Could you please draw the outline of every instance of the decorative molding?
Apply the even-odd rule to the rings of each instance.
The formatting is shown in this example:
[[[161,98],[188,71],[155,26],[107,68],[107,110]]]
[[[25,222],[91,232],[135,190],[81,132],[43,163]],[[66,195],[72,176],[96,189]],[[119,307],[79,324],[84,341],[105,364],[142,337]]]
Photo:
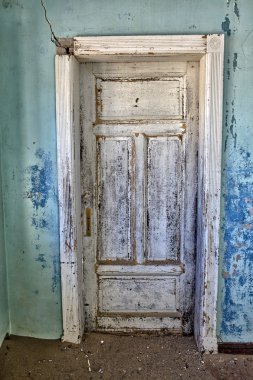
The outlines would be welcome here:
[[[208,36],[208,46],[210,47],[209,41],[212,41],[211,46],[212,51],[207,53],[200,61],[200,85],[199,156],[198,222],[197,245],[197,255],[196,278],[200,280],[196,282],[195,324],[195,336],[200,351],[213,352],[217,352],[217,334],[216,330],[217,316],[218,269],[220,214],[221,172],[221,152],[222,130],[223,90],[224,35]]]
[[[78,343],[81,341],[83,332],[83,322],[82,289],[83,285],[82,268],[82,244],[81,221],[80,172],[80,142],[79,119],[79,64],[73,56],[63,55],[65,56],[56,56],[55,62],[56,74],[56,110],[57,134],[58,176],[59,215],[60,229],[60,249],[61,271],[62,295],[63,327],[63,333],[62,340],[74,343]]]
[[[78,37],[74,38],[74,54],[79,61],[99,61],[108,59],[119,60],[133,60],[139,57],[151,58],[155,56],[156,58],[179,54],[204,54],[206,51],[206,35],[181,35],[159,36],[154,36],[110,36],[88,37]]]
[[[222,38],[220,35],[208,35],[207,38],[207,53],[222,53],[224,49],[224,39],[222,34]]]

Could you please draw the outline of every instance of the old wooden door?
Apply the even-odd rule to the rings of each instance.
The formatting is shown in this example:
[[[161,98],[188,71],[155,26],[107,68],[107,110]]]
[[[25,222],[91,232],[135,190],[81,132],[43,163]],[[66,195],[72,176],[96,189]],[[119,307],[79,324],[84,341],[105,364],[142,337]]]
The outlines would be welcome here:
[[[95,63],[83,63],[81,69],[82,186],[84,242],[84,288],[85,330],[127,331],[140,330],[163,330],[190,333],[192,329],[193,311],[196,238],[197,151],[198,137],[198,62],[173,62]]]

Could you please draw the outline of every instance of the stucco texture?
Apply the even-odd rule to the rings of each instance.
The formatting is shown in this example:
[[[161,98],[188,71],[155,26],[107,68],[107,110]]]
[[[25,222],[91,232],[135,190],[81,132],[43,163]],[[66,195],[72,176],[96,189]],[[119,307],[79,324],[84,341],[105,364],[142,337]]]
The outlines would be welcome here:
[[[1,68],[1,111],[3,180],[6,247],[9,284],[9,305],[12,333],[45,338],[58,338],[62,332],[59,257],[57,190],[55,106],[54,62],[55,46],[50,40],[50,31],[39,0],[0,0]],[[218,336],[220,341],[253,341],[253,205],[252,201],[253,185],[253,143],[252,121],[253,117],[253,4],[252,0],[179,0],[123,0],[44,0],[48,17],[57,36],[68,37],[87,35],[190,34],[225,33],[226,38],[225,47],[224,108],[222,191],[221,228],[219,311]]]

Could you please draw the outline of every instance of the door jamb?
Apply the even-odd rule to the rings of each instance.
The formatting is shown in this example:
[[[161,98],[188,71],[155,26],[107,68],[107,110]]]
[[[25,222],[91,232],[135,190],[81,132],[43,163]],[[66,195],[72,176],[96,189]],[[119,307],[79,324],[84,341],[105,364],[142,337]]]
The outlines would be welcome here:
[[[224,35],[206,35],[136,36],[80,37],[74,38],[74,46],[73,55],[56,55],[55,59],[56,77],[56,107],[59,203],[61,279],[62,285],[63,341],[77,343],[81,341],[83,332],[84,320],[83,309],[83,271],[82,226],[80,183],[80,125],[79,102],[79,63],[90,61],[123,61],[180,59],[200,61],[200,85],[198,189],[197,246],[194,332],[199,351],[217,352],[217,337],[216,333],[217,313],[219,234],[220,226],[220,196],[221,158],[224,48]]]

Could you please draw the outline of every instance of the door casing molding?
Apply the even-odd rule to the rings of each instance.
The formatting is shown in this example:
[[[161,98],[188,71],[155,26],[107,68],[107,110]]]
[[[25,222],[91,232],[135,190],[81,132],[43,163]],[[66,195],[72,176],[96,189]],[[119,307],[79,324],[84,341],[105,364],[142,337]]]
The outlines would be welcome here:
[[[221,155],[223,98],[224,35],[207,35],[132,36],[75,37],[73,55],[55,55],[56,81],[56,105],[59,203],[61,280],[62,288],[63,341],[77,343],[81,341],[84,323],[83,292],[83,268],[82,221],[80,183],[80,135],[79,92],[79,62],[118,61],[183,60],[200,62],[199,99],[199,147],[198,170],[198,207],[195,305],[194,332],[198,348],[202,352],[217,352],[217,336],[216,332],[217,314],[219,233],[220,227]]]

